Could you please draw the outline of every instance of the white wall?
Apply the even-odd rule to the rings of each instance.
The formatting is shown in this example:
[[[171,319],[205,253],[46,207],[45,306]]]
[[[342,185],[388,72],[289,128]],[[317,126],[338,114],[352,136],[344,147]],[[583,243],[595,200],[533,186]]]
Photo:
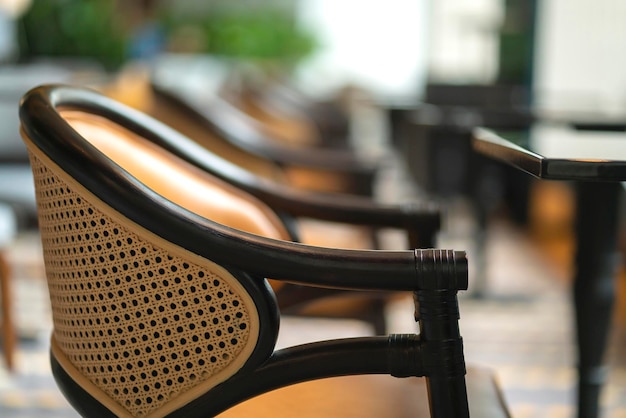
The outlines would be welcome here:
[[[377,1],[355,0],[298,0],[296,9],[300,22],[316,31],[321,37],[322,47],[300,74],[302,85],[320,94],[346,83],[368,86],[378,95],[412,95],[419,98],[427,77],[434,81],[465,83],[492,83],[497,73],[498,31],[502,23],[504,0],[395,0]],[[606,113],[626,113],[626,0],[539,0],[535,60],[534,82],[536,87],[535,99],[541,106],[573,109],[592,109]]]
[[[536,91],[535,96],[540,105],[547,107],[565,107],[575,110],[591,109],[607,113],[623,113],[626,108],[626,1],[620,0],[539,0],[539,14],[534,76]]]
[[[493,83],[498,75],[499,32],[503,19],[503,0],[432,0],[429,18],[431,23],[429,57],[429,78],[434,82],[457,83]]]
[[[349,84],[366,87],[375,95],[383,97],[394,96],[421,96],[426,75],[428,38],[427,0],[391,0],[379,1],[357,0],[299,0],[297,11],[299,22],[317,33],[320,39],[321,49],[305,63],[299,75],[302,85],[313,92],[319,94]]]

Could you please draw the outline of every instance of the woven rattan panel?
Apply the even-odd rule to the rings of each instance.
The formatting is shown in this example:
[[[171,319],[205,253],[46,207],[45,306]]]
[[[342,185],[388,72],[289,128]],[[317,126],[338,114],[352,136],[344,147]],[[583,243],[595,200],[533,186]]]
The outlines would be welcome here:
[[[79,372],[135,416],[143,416],[167,403],[195,386],[210,384],[215,375],[233,363],[246,361],[236,357],[251,352],[249,345],[257,341],[252,335],[251,315],[256,311],[229,283],[236,279],[218,267],[214,271],[179,257],[142,239],[126,227],[100,211],[83,197],[75,192],[36,157],[31,154],[31,163],[34,170],[46,270],[53,313],[55,340],[68,359]]]

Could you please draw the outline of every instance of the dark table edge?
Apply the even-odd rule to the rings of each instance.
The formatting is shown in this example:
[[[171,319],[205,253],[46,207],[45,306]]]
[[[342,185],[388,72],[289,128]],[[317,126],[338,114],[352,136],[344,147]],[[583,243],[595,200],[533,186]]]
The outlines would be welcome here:
[[[487,128],[477,127],[472,130],[472,146],[475,151],[487,156],[518,168],[538,178],[554,180],[599,181],[622,182],[626,181],[626,161],[591,161],[571,159],[548,158],[517,145]]]

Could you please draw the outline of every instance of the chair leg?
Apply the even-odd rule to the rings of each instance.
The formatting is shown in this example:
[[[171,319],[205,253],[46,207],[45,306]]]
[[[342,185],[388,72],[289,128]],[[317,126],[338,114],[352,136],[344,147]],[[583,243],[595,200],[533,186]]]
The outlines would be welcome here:
[[[469,418],[469,409],[465,377],[465,365],[462,341],[458,324],[459,318],[459,311],[456,291],[444,290],[420,290],[415,293],[416,316],[420,327],[420,336],[424,348],[427,386],[432,418]]]
[[[2,328],[1,330],[4,349],[5,362],[8,369],[12,371],[14,367],[14,355],[16,347],[16,334],[14,326],[14,322],[12,316],[12,304],[11,279],[11,272],[9,264],[4,253],[0,252],[0,295]]]

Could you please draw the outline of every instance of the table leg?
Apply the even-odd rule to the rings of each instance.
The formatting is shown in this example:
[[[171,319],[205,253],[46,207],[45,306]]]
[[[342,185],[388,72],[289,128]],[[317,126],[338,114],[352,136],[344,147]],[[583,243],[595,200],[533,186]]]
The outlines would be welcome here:
[[[575,258],[574,297],[577,336],[579,381],[578,392],[578,418],[593,418],[598,416],[600,392],[607,376],[607,370],[603,361],[610,328],[615,297],[615,283],[619,257],[617,248],[619,200],[622,192],[621,183],[607,183],[581,182],[576,184],[577,213],[576,224],[577,249]]]

